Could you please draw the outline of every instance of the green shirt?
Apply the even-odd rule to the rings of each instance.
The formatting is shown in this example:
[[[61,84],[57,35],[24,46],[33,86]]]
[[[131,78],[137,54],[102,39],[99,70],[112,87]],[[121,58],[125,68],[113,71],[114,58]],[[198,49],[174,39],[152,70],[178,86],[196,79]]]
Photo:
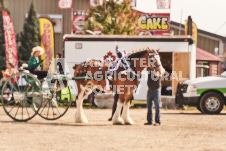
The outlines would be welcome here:
[[[33,70],[37,68],[39,66],[39,62],[36,60],[35,56],[31,56],[29,59],[28,64],[28,68],[29,70]]]

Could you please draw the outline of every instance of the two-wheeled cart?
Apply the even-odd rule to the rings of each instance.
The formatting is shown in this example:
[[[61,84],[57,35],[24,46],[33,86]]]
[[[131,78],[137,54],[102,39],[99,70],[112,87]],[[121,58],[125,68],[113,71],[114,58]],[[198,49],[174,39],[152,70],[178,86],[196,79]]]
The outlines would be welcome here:
[[[68,85],[68,79],[66,75],[55,74],[49,78],[48,77],[44,79],[40,80],[30,73],[25,71],[26,70],[22,70],[15,74],[14,74],[7,79],[2,87],[1,96],[1,102],[3,107],[5,111],[9,117],[16,121],[27,121],[31,119],[38,114],[43,118],[49,120],[54,120],[59,118],[63,116],[67,111],[71,103],[71,94],[70,89]]]

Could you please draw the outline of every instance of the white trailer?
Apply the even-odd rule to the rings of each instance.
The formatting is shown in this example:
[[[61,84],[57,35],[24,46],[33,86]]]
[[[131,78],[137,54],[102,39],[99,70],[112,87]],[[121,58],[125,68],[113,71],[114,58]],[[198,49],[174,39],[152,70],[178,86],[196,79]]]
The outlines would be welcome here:
[[[152,49],[159,49],[160,54],[162,63],[164,67],[169,73],[168,77],[164,77],[164,79],[162,82],[162,88],[171,87],[172,91],[171,95],[175,94],[178,82],[182,82],[188,79],[194,79],[196,76],[196,48],[191,37],[189,36],[131,36],[113,35],[115,36],[103,35],[94,36],[92,35],[64,35],[64,56],[69,69],[70,74],[73,75],[74,71],[72,67],[77,63],[79,63],[88,59],[92,59],[96,58],[101,59],[110,51],[115,55],[115,41],[117,42],[120,49],[125,49],[128,53],[148,47]],[[134,96],[134,100],[146,100],[147,86],[147,76],[147,72],[144,71],[142,78],[136,93]]]

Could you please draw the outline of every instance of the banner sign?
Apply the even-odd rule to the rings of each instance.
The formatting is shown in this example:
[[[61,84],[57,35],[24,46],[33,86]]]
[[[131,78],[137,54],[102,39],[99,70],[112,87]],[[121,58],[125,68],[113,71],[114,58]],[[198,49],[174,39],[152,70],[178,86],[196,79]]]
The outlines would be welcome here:
[[[85,24],[86,13],[81,11],[76,11],[78,12],[74,12],[73,15],[73,19],[72,23],[73,24],[72,26],[74,35],[75,34],[84,34],[83,29],[83,28]]]
[[[197,47],[198,32],[196,24],[193,22],[192,23],[192,36],[196,44]],[[188,35],[188,22],[186,19],[185,24],[185,35]]]
[[[166,33],[170,33],[170,14],[168,13],[147,13],[137,12],[140,14],[138,18],[137,24],[138,26],[138,30],[141,36],[142,35],[160,35]]]
[[[10,63],[13,64],[15,68],[18,68],[18,63],[17,48],[15,34],[12,21],[10,17],[7,12],[3,10],[2,12],[3,20],[3,26],[4,32],[5,44],[6,60],[6,64]]]
[[[99,5],[102,5],[103,4],[103,0],[90,0],[90,7],[95,7]]]
[[[58,8],[61,9],[68,9],[73,7],[73,1],[71,0],[58,0]]]
[[[39,18],[40,31],[41,41],[41,47],[44,48],[45,53],[41,55],[41,59],[44,60],[43,65],[43,69],[46,71],[48,71],[52,60],[53,57],[54,59],[54,32],[52,23],[49,19],[45,18]],[[50,70],[54,71],[54,67],[55,66],[51,66],[53,69]]]
[[[160,9],[170,9],[170,6],[171,0],[157,0],[157,8]]]

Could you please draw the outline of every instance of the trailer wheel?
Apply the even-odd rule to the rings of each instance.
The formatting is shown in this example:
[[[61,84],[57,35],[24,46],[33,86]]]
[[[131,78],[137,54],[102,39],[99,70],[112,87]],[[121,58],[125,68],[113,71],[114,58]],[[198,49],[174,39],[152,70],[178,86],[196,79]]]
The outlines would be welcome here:
[[[219,114],[222,110],[224,105],[224,101],[222,96],[219,94],[215,92],[209,92],[202,96],[202,97],[200,101],[200,108],[202,112],[202,113],[211,114]]]

